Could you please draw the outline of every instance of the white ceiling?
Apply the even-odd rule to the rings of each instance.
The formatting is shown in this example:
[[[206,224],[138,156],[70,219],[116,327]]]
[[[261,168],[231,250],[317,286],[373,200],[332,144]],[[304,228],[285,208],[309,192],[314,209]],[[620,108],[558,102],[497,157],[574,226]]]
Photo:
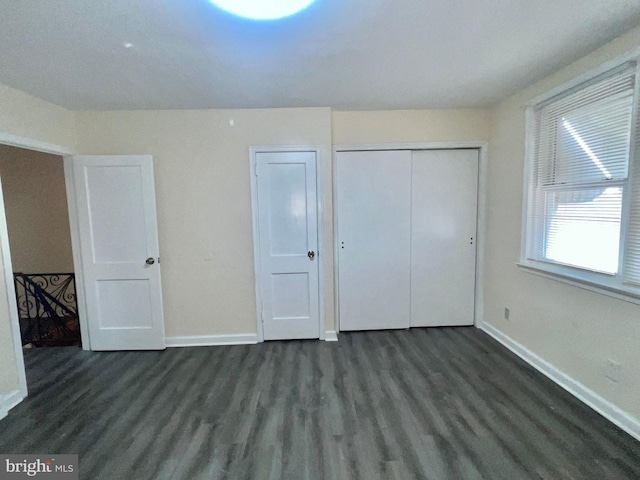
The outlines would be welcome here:
[[[206,0],[0,0],[0,82],[67,108],[79,110],[292,107],[329,106],[340,109],[377,109],[485,107],[563,66],[640,23],[640,0],[318,0],[306,12],[275,22],[245,21],[220,11]]]

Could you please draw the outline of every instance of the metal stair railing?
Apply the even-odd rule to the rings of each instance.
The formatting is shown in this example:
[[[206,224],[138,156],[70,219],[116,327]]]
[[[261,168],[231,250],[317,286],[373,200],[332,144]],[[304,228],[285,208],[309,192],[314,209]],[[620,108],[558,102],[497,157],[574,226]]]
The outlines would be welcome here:
[[[16,297],[21,328],[22,345],[32,344],[36,346],[53,345],[80,345],[80,338],[75,287],[75,277],[73,273],[59,273],[33,274],[15,273],[14,277],[16,289]]]

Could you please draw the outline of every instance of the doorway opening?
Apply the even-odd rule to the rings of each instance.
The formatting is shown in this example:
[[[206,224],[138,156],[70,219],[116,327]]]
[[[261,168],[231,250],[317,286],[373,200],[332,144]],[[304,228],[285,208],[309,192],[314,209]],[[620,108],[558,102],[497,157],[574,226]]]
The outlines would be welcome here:
[[[76,290],[76,285],[63,159],[61,156],[0,144],[0,175],[5,207],[21,340],[23,348],[82,345]]]

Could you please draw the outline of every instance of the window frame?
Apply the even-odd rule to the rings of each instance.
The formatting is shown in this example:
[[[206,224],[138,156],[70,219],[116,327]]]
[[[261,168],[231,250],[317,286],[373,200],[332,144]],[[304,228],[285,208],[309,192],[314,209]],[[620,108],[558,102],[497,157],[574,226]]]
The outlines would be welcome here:
[[[640,106],[640,48],[637,48],[586,72],[529,101],[526,108],[525,152],[520,257],[517,264],[523,271],[566,283],[634,303],[640,304],[640,285],[625,283],[623,275],[625,251],[632,196],[631,190],[635,176],[640,176],[640,159],[636,159],[636,144],[640,144],[637,140],[640,136],[638,121]],[[533,168],[535,157],[537,111],[545,104],[578,91],[620,69],[630,62],[635,62],[636,76],[631,124],[631,140],[629,150],[628,178],[621,182],[623,189],[619,252],[619,265],[617,274],[609,274],[541,259],[531,258],[534,244],[535,221],[533,213],[535,205],[534,200],[537,186],[533,182]],[[634,182],[640,186],[640,177]]]

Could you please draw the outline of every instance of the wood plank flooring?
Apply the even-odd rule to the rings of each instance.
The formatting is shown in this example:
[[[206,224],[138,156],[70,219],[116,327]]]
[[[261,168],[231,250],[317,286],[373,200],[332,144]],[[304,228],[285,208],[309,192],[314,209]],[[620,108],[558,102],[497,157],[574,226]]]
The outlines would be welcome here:
[[[472,327],[424,329],[341,334],[339,343],[311,341],[270,342],[259,345],[170,349],[163,352],[86,353],[76,348],[32,349],[25,352],[31,396],[0,422],[0,453],[79,453],[82,479],[108,479],[323,479],[439,479],[640,479],[640,444],[531,368],[479,330]]]

